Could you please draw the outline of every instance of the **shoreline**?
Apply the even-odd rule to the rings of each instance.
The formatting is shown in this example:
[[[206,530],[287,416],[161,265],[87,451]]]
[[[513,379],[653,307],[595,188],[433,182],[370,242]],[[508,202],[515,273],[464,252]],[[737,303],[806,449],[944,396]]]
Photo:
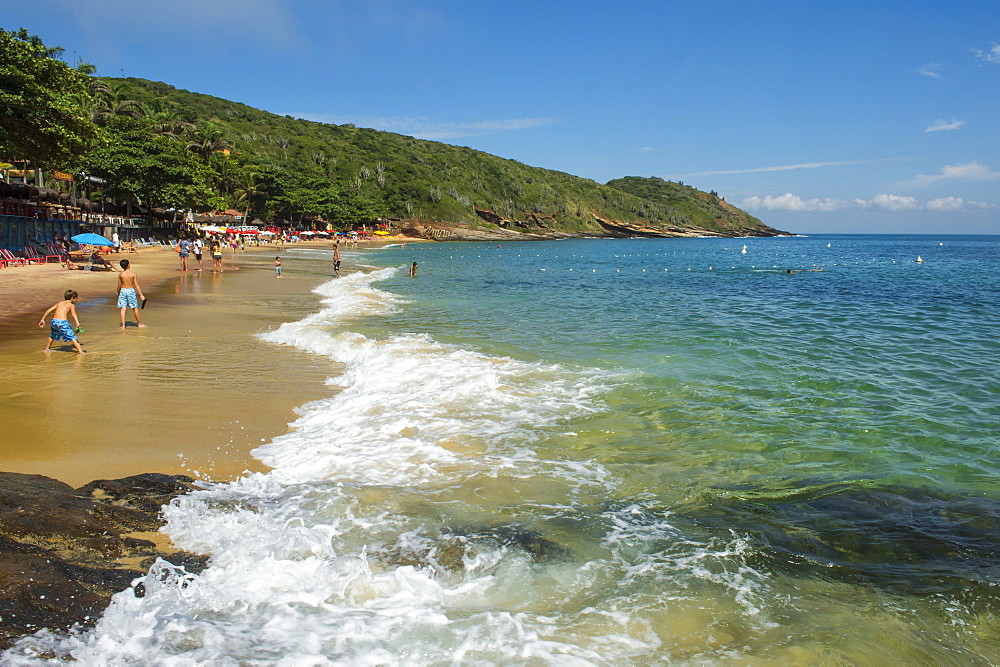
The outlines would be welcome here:
[[[0,448],[5,458],[0,477],[1,569],[6,610],[0,622],[0,651],[43,627],[58,631],[94,625],[112,597],[161,558],[198,573],[208,557],[180,550],[162,532],[161,506],[198,487],[198,480],[225,482],[267,467],[252,457],[252,449],[290,431],[298,406],[333,395],[340,390],[325,381],[340,374],[341,366],[323,357],[261,341],[256,333],[316,312],[320,298],[312,291],[327,278],[327,241],[284,246],[252,247],[224,259],[224,274],[180,270],[177,255],[167,248],[128,253],[150,305],[141,312],[147,327],[119,330],[115,273],[66,270],[57,264],[13,268],[0,272],[0,286],[8,296],[0,307],[0,363],[8,370],[0,394]],[[67,343],[56,344],[50,353],[41,351],[49,329],[37,327],[38,317],[68,287],[81,292],[78,313],[86,331],[79,336],[88,355],[75,354]],[[364,253],[349,249],[343,252],[346,274]],[[282,255],[283,278],[274,277],[273,255]],[[389,240],[357,250],[395,243]]]
[[[80,293],[79,305],[96,294],[106,294],[109,288],[111,293],[115,293],[117,282],[107,280],[107,276],[116,273],[108,271],[69,271],[58,262],[0,269],[0,292],[4,297],[0,302],[0,323],[37,311],[39,315],[49,306],[61,299],[63,291],[73,288]],[[171,278],[183,275],[177,254],[171,249],[161,247],[143,248],[135,253],[118,253],[105,256],[116,266],[121,259],[129,259],[139,277],[143,291],[150,291]],[[274,251],[284,252],[296,248],[326,248],[333,242],[328,239],[318,239],[287,244],[282,248],[273,245],[248,247],[235,256]],[[424,243],[432,241],[397,236],[364,243],[357,249],[374,248],[396,243]],[[206,267],[202,273],[211,273],[211,257],[206,251],[203,262]],[[224,267],[232,262],[233,253],[226,251],[223,258]],[[189,266],[194,263],[193,256],[189,258]],[[198,273],[190,270],[186,273]]]
[[[305,254],[295,259],[295,249],[328,249],[331,241],[306,241],[294,245],[254,247],[224,257],[224,274],[212,274],[210,270],[181,272],[176,254],[164,248],[114,256],[131,260],[150,304],[141,312],[146,328],[117,328],[116,273],[67,270],[54,264],[0,270],[0,287],[10,296],[0,309],[0,362],[8,369],[0,412],[6,425],[0,432],[0,447],[5,453],[4,472],[44,475],[77,487],[92,481],[147,473],[180,474],[223,482],[266,468],[249,454],[252,449],[287,432],[299,406],[337,391],[325,382],[340,371],[329,359],[261,341],[255,334],[314,313],[318,305],[316,273],[297,274],[296,261],[319,261]],[[79,336],[86,355],[71,354],[69,344],[57,343],[49,354],[42,351],[49,329],[38,328],[38,317],[70,287],[81,294],[76,308],[85,331]],[[345,274],[360,250],[398,242],[390,238],[381,244],[366,244],[345,252]],[[273,255],[282,254],[284,274],[281,280],[274,279]],[[131,310],[125,320],[133,325]]]

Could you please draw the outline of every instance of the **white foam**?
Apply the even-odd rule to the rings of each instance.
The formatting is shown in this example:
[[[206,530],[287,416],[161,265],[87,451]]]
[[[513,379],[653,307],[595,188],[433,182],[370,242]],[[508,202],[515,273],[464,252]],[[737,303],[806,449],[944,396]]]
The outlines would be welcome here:
[[[568,559],[533,562],[528,552],[488,527],[530,509],[573,517],[576,493],[599,499],[614,487],[614,475],[594,461],[544,457],[535,450],[548,434],[563,435],[566,423],[603,410],[601,398],[618,380],[606,372],[500,358],[441,344],[428,335],[397,335],[378,340],[346,329],[356,318],[394,313],[404,301],[372,286],[398,270],[352,274],[316,288],[324,303],[319,312],[261,335],[263,339],[326,356],[344,367],[330,382],[343,388],[333,396],[303,406],[291,431],[258,448],[254,454],[274,469],[181,496],[165,509],[166,531],[179,548],[211,555],[210,566],[198,575],[159,561],[142,580],[143,596],[130,589],[118,594],[93,632],[67,636],[46,633],[20,642],[3,657],[3,664],[46,662],[45,654],[89,664],[422,664],[465,661],[588,664],[653,655],[660,643],[655,633],[638,626],[617,606],[625,602],[579,604],[580,591],[608,585],[616,592],[641,577],[663,576],[681,568],[696,575],[713,550],[702,545],[663,558],[635,547],[651,540],[677,537],[667,523],[651,525],[629,519],[636,511],[596,513],[591,519],[608,526],[601,559],[581,562]],[[752,574],[741,570],[731,574],[707,568],[705,579],[747,601],[747,613],[755,613]],[[462,528],[486,525],[479,533]]]

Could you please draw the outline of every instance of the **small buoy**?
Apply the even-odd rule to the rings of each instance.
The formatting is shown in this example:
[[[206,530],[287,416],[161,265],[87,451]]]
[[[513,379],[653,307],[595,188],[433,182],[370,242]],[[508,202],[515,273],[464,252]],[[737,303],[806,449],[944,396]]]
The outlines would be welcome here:
[[[829,242],[827,245],[828,248],[832,246],[831,245]]]
[[[922,257],[918,255],[916,262],[920,263],[924,262],[923,258]]]
[[[744,245],[741,251],[741,254],[747,254],[747,247],[748,246]]]

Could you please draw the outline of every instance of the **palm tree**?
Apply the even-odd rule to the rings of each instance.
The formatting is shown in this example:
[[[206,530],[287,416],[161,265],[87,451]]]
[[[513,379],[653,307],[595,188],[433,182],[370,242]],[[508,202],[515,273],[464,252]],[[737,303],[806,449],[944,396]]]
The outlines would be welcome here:
[[[130,99],[123,85],[112,86],[98,79],[91,78],[89,86],[94,102],[88,111],[92,121],[99,125],[107,125],[114,117],[124,117],[136,119],[141,118],[144,114],[144,108],[140,102]]]
[[[291,139],[284,137],[280,137],[276,140],[276,144],[283,150],[284,158],[287,162],[287,149],[291,144]]]
[[[196,124],[181,119],[174,110],[161,108],[155,105],[143,105],[145,119],[152,133],[162,136],[177,139],[196,128]]]
[[[223,137],[221,129],[217,126],[209,122],[197,126],[191,134],[191,139],[186,147],[197,154],[204,160],[208,162],[213,154],[219,152],[231,149],[232,147],[229,141]]]
[[[249,213],[252,207],[254,199],[264,194],[265,191],[257,173],[252,171],[245,171],[240,174],[239,183],[235,189],[236,201],[237,205],[245,202],[244,219],[244,224],[248,224]]]

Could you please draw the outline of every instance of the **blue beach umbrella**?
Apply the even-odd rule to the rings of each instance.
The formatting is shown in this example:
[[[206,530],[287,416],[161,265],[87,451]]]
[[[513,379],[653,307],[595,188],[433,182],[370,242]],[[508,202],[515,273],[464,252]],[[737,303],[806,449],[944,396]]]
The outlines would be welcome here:
[[[98,234],[92,233],[83,233],[71,237],[71,240],[82,245],[113,246],[113,242]]]

